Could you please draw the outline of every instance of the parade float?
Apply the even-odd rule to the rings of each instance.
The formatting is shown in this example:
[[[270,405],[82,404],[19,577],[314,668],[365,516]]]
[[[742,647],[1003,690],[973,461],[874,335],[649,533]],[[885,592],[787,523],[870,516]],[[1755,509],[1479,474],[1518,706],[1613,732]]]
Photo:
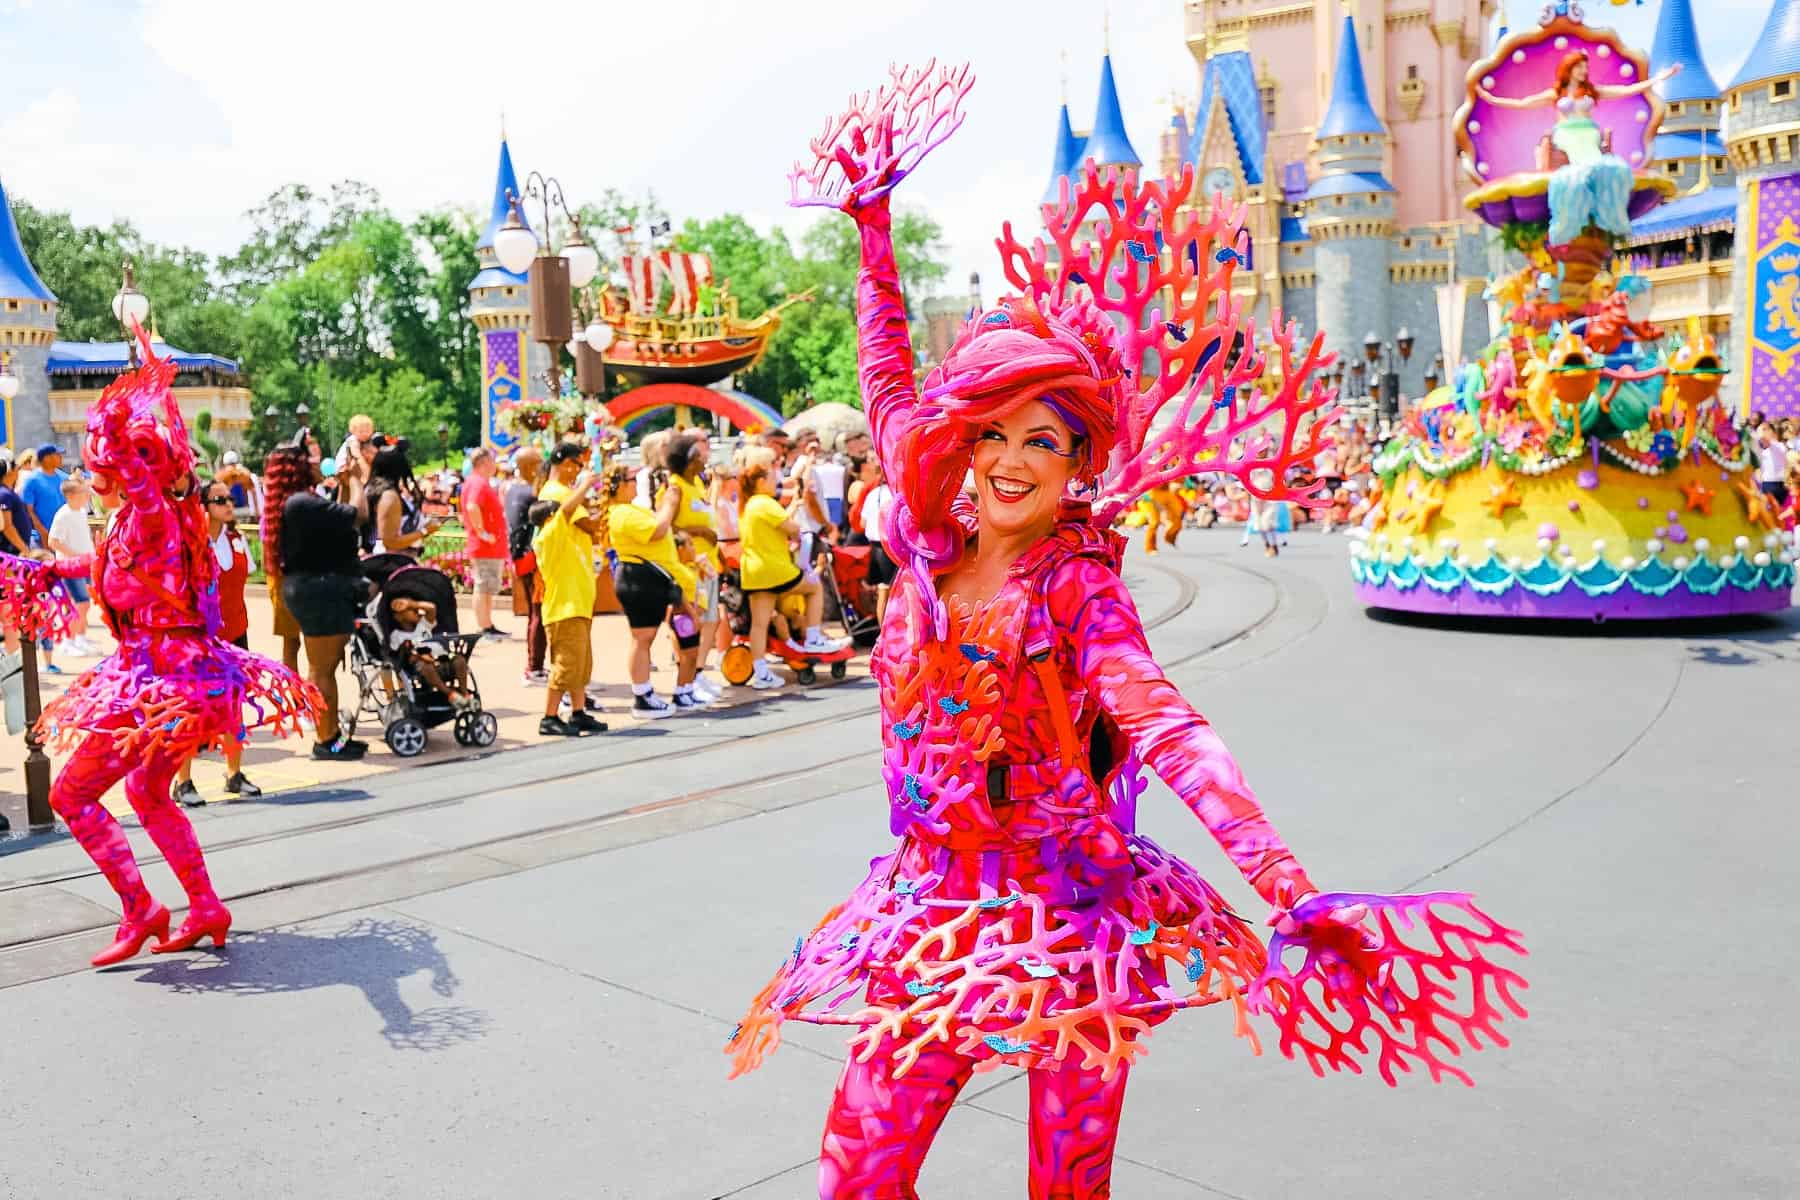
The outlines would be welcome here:
[[[1675,193],[1672,181],[1645,171],[1647,152],[1663,115],[1644,56],[1623,46],[1613,33],[1584,26],[1577,7],[1559,3],[1538,27],[1513,33],[1470,69],[1455,128],[1463,168],[1476,185],[1464,204],[1497,230],[1525,265],[1489,282],[1488,298],[1501,317],[1494,341],[1409,413],[1374,463],[1378,497],[1350,551],[1358,599],[1374,608],[1443,614],[1600,620],[1716,616],[1786,608],[1795,582],[1792,547],[1758,485],[1753,439],[1719,395],[1725,372],[1719,350],[1697,320],[1680,329],[1658,328],[1633,310],[1646,285],[1613,252],[1631,224]]]

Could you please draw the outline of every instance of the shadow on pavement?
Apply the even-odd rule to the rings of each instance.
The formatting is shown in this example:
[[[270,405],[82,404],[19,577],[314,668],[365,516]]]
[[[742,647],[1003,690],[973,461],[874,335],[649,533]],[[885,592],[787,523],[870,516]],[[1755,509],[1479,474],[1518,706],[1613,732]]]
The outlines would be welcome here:
[[[1531,618],[1498,618],[1418,613],[1367,607],[1363,610],[1370,620],[1393,626],[1446,631],[1586,639],[1675,638],[1723,639],[1773,644],[1800,643],[1800,619],[1792,611],[1779,615],[1752,614],[1668,620],[1621,620],[1601,622]]]
[[[394,1050],[441,1051],[485,1036],[492,1024],[487,1012],[460,1005],[413,1010],[400,995],[399,982],[419,972],[430,972],[433,993],[448,999],[461,984],[429,928],[398,921],[363,918],[333,934],[310,934],[290,930],[234,931],[223,949],[119,968],[118,973],[135,972],[137,980],[182,994],[275,995],[341,986],[357,988],[383,1020],[382,1036]]]

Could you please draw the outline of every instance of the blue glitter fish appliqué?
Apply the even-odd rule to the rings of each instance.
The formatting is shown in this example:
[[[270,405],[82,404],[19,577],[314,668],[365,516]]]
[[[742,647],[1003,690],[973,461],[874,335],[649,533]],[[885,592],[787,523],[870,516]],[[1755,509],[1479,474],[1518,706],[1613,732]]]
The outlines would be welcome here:
[[[978,645],[970,643],[962,643],[959,647],[960,651],[969,663],[992,662],[997,659],[997,652],[985,650]]]
[[[938,700],[939,709],[947,716],[955,716],[960,715],[968,710],[969,706],[968,702],[955,700],[948,697],[943,697]]]
[[[898,721],[891,725],[891,732],[901,740],[911,740],[917,737],[923,731],[924,725],[923,721],[910,724]]]
[[[1015,1054],[1027,1052],[1032,1048],[1029,1043],[1022,1042],[1016,1043],[1008,1041],[1004,1036],[997,1034],[991,1034],[983,1037],[983,1043],[991,1050],[1000,1054]]]
[[[915,980],[907,983],[905,989],[909,995],[918,998],[943,992],[943,985]]]

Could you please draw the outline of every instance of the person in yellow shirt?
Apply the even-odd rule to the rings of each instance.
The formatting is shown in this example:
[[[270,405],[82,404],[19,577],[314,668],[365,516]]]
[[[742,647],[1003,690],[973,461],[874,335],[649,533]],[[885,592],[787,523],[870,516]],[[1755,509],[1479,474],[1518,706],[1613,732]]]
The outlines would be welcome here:
[[[720,535],[705,473],[710,457],[710,442],[702,430],[677,437],[666,450],[669,478],[667,490],[679,493],[674,524],[675,533],[685,536],[691,548],[699,579],[691,597],[699,623],[700,648],[694,680],[694,693],[705,700],[716,700],[720,693],[706,677],[704,656],[714,649],[721,610],[719,604],[719,582],[723,565],[720,550]]]
[[[822,634],[823,591],[817,579],[808,577],[794,558],[789,542],[801,531],[794,515],[807,496],[803,487],[785,507],[776,498],[775,457],[767,450],[746,451],[740,476],[741,506],[739,526],[742,554],[740,581],[750,607],[750,644],[755,666],[748,686],[763,690],[782,687],[785,682],[768,667],[766,660],[768,632],[778,596],[792,592],[805,599],[805,635],[800,644],[805,651],[830,654],[848,645],[847,639],[828,639]]]
[[[549,478],[527,516],[535,528],[533,547],[538,575],[544,590],[541,607],[550,661],[545,713],[538,726],[542,736],[578,736],[608,728],[589,712],[586,690],[592,674],[591,624],[596,594],[593,533],[599,528],[599,519],[587,514],[586,505],[595,480],[582,469],[584,448],[567,442],[559,444],[550,455]],[[566,721],[560,717],[560,703],[566,696],[572,713]]]
[[[694,568],[680,561],[673,532],[680,492],[666,487],[655,511],[636,505],[638,486],[635,469],[617,463],[605,472],[599,490],[601,538],[615,559],[614,576],[616,593],[633,638],[627,667],[634,697],[633,713],[641,719],[658,719],[707,706],[692,690],[700,638],[692,600],[698,576]],[[656,696],[651,679],[651,649],[656,632],[667,620],[678,647],[677,681],[671,702]]]

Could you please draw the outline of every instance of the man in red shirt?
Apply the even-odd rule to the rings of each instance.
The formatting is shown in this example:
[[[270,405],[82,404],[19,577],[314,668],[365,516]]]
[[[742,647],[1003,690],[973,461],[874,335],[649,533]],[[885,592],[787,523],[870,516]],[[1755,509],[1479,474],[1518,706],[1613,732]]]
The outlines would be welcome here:
[[[467,535],[467,550],[473,569],[475,589],[474,603],[476,623],[489,638],[500,640],[511,636],[493,625],[494,596],[501,594],[505,581],[505,565],[508,560],[508,536],[502,500],[492,481],[497,472],[497,463],[492,450],[482,447],[472,451],[470,475],[463,485],[460,496],[461,519]]]

